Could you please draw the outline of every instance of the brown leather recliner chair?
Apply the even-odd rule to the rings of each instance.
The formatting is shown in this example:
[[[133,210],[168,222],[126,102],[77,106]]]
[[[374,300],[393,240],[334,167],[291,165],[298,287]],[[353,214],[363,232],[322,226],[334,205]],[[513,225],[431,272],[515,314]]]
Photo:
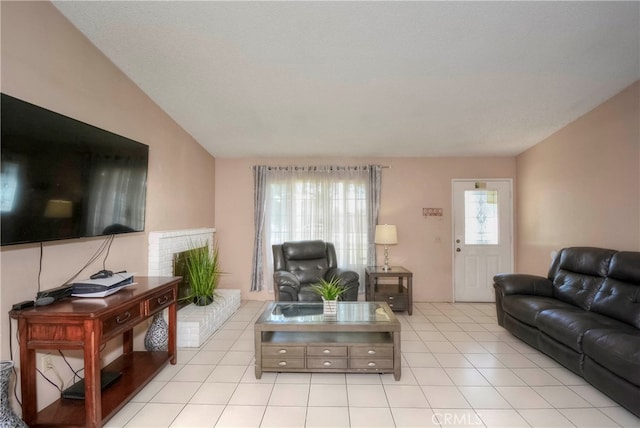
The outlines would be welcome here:
[[[274,265],[274,277],[275,301],[322,301],[321,297],[309,288],[320,279],[327,279],[338,278],[346,289],[345,293],[341,296],[341,300],[348,301],[358,301],[359,275],[355,272],[338,268],[336,254],[334,245],[320,240],[311,240],[307,241],[286,242],[272,246]]]

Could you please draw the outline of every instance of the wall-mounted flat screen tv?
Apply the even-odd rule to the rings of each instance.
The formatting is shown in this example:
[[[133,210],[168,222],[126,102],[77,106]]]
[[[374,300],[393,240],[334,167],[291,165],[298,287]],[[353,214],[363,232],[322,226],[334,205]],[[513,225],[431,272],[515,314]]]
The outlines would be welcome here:
[[[148,146],[124,137],[34,105],[1,93],[0,125],[1,129],[0,152],[0,228],[1,244],[5,245],[87,237],[143,231],[145,224],[146,190],[148,159]]]

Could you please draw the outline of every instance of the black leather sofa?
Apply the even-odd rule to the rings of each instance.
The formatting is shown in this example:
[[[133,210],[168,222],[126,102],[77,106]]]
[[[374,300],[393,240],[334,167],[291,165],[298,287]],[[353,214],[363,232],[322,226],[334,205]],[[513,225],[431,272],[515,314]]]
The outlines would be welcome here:
[[[523,274],[499,274],[494,277],[494,285],[498,323],[514,335],[558,361],[640,418],[640,252],[630,252],[588,247],[563,248],[557,255],[551,265],[547,277]]]
[[[318,240],[303,241],[287,242],[272,246],[274,266],[274,292],[276,301],[322,301],[321,297],[310,289],[310,286],[317,282],[320,278],[329,280],[333,278],[339,279],[346,290],[341,296],[341,300],[348,301],[358,301],[359,276],[357,272],[338,268],[334,244]]]

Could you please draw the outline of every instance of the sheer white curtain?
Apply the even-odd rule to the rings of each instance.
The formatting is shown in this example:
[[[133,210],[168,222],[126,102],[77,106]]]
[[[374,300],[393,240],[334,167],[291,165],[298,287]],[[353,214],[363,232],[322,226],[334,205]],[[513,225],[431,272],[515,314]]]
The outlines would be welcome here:
[[[334,243],[336,250],[339,267],[356,271],[364,283],[364,270],[370,256],[371,229],[377,220],[378,200],[371,195],[379,194],[379,187],[372,192],[371,185],[371,173],[374,168],[379,183],[380,166],[356,166],[254,167],[254,175],[261,167],[264,174],[264,201],[263,238],[261,243],[257,243],[256,252],[262,252],[266,257],[254,257],[254,263],[258,260],[262,263],[262,267],[255,265],[253,270],[262,269],[262,277],[267,278],[270,285],[273,271],[273,264],[271,246],[287,241],[318,239]],[[255,284],[257,291],[261,285]]]

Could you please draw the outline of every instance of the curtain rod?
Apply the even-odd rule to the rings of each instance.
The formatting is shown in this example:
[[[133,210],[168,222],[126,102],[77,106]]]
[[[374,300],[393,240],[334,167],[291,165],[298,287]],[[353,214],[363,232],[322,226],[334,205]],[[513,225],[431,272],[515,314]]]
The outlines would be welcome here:
[[[380,165],[381,168],[386,169],[391,169],[391,166],[389,165]],[[274,166],[277,167],[294,167],[297,165],[283,165],[281,166]],[[256,166],[258,165],[249,166],[251,170],[254,166]],[[316,165],[319,166],[325,166],[323,165]],[[317,166],[315,165],[310,165],[313,166]],[[346,167],[350,167],[348,166],[343,166]],[[343,165],[339,165],[337,166],[341,166]]]

